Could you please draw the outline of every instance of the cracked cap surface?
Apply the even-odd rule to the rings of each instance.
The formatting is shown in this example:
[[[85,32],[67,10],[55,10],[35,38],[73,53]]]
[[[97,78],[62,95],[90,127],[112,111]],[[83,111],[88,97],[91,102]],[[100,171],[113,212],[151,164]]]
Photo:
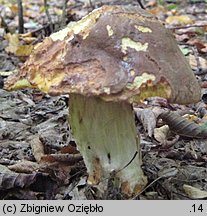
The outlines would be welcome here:
[[[23,66],[17,75],[9,78],[5,84],[5,89],[10,90],[26,87],[37,88],[52,95],[56,95],[73,93],[82,94],[88,96],[98,96],[108,101],[116,101],[125,100],[131,102],[137,102],[148,97],[155,96],[159,96],[167,98],[171,102],[185,104],[196,102],[200,99],[200,88],[196,79],[187,61],[181,52],[172,34],[153,16],[140,8],[127,6],[104,6],[93,11],[88,15],[79,21],[71,23],[65,29],[53,34],[35,47],[33,53]]]

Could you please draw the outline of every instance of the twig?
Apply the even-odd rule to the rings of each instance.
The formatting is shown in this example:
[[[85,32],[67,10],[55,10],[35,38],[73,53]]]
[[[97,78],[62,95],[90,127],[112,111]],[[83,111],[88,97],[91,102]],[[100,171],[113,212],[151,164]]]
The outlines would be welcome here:
[[[4,81],[2,76],[0,74],[0,88],[1,90],[4,86]]]
[[[195,72],[193,73],[196,75],[203,76],[201,75],[206,75],[207,73],[207,69],[203,69],[201,66],[200,60],[199,59],[198,50],[195,48],[193,49],[195,58],[197,63],[197,68]]]
[[[17,0],[18,10],[18,22],[19,20],[18,29],[19,34],[23,34],[24,32],[24,26],[23,11],[22,0]]]
[[[141,194],[154,184],[161,179],[166,178],[171,178],[176,175],[177,171],[177,168],[170,168],[166,170],[165,173],[154,180],[149,184],[142,190],[136,195],[132,198],[132,200],[136,200]]]
[[[89,4],[92,9],[95,9],[95,7],[92,2],[93,1],[89,0]]]
[[[68,0],[63,0],[62,14],[61,25],[60,25],[62,29],[64,26],[66,26],[66,17],[67,13],[66,12]]]
[[[199,70],[194,72],[194,74],[199,76],[204,75],[206,75],[207,73],[207,69],[201,69]]]
[[[146,9],[145,8],[142,2],[140,1],[142,0],[137,0],[138,3],[142,9]]]
[[[167,140],[162,144],[161,148],[162,150],[171,148],[179,139],[181,137],[178,135],[177,134],[173,140]]]
[[[206,24],[198,24],[192,25],[180,26],[172,27],[168,27],[168,29],[176,30],[177,29],[182,29],[189,28],[193,27],[191,28],[196,27],[206,27],[207,26],[207,22]]]
[[[146,192],[146,188],[147,189],[150,187],[159,180],[163,178],[165,176],[162,176],[158,177],[158,178],[154,180],[141,191],[135,196],[131,199],[134,200],[136,200],[145,190]]]
[[[201,64],[199,59],[198,50],[197,48],[193,48],[194,55],[197,63],[197,68],[196,72],[200,72],[201,70]]]
[[[49,8],[47,1],[48,0],[44,0],[44,7],[47,18],[49,23],[49,27],[52,34],[53,29],[52,28],[52,21],[51,17],[49,13],[48,6]]]
[[[79,154],[74,154],[72,155],[68,153],[64,154],[58,153],[60,154],[51,154],[43,155],[41,158],[42,161],[51,162],[65,162],[73,164],[83,160],[83,157]]]
[[[4,18],[5,17],[0,16],[1,24],[1,25],[5,30],[6,33],[10,32],[9,28]]]
[[[189,3],[192,4],[206,3],[206,0],[195,0],[197,1],[193,0],[189,0]]]

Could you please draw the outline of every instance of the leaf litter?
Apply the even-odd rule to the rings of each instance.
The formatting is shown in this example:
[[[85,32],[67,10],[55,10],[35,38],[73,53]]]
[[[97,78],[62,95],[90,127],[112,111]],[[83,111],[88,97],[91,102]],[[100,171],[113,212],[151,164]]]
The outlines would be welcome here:
[[[87,184],[86,170],[82,158],[77,149],[67,122],[68,117],[67,96],[52,98],[35,90],[27,90],[8,93],[0,89],[0,199],[106,199],[124,199],[115,186],[112,178],[104,195],[94,187]],[[158,117],[161,112],[172,111],[178,113],[190,113],[197,117],[196,123],[191,122],[189,133],[191,133],[195,125],[203,124],[205,129],[206,102],[203,98],[202,106],[183,106],[169,103],[164,99],[156,97],[150,98],[134,108],[137,118],[137,129],[141,134],[141,139],[143,159],[143,168],[149,182],[146,187],[136,199],[202,199],[206,197],[207,185],[206,179],[207,173],[207,143],[206,139],[195,139],[197,135],[180,137],[164,149],[162,144],[169,140],[169,133],[161,132],[162,127],[170,127],[169,120],[165,122]],[[206,51],[207,15],[202,3],[192,4],[194,5],[174,3],[174,5],[165,3],[161,5],[154,1],[149,1],[146,5],[148,10],[157,16],[172,31],[200,82],[204,87],[206,80]],[[16,5],[5,0],[0,7],[2,16],[8,27],[0,26],[0,51],[0,76],[6,77],[13,71],[20,67],[30,53],[33,46],[51,33],[41,1],[34,2],[29,0],[25,7],[25,27],[26,33],[21,35],[17,34]],[[67,22],[77,20],[92,10],[91,6],[84,1],[74,1],[68,1]],[[60,27],[59,18],[62,14],[62,9],[59,3],[54,0],[49,2],[49,9],[53,22],[54,32]],[[103,3],[110,4],[130,4],[137,5],[137,1],[130,0],[126,1],[109,0]],[[93,7],[102,6],[102,1],[92,1]],[[185,125],[179,129],[186,133]],[[181,120],[177,119],[178,129]],[[179,134],[177,127],[175,132]],[[177,124],[173,121],[172,125]]]

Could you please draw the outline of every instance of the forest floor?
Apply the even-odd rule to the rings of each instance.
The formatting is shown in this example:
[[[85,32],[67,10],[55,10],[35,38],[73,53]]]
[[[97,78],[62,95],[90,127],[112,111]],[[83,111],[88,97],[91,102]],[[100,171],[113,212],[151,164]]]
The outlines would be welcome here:
[[[9,92],[0,89],[0,199],[98,199],[127,199],[110,183],[105,194],[101,193],[97,188],[87,184],[87,175],[85,165],[77,150],[68,125],[68,96],[51,97],[36,90],[28,90]],[[152,13],[172,31],[183,53],[186,57],[202,87],[202,97],[199,103],[187,106],[168,103],[160,98],[152,98],[135,107],[137,128],[141,134],[141,140],[143,163],[143,170],[148,179],[148,186],[134,199],[149,200],[153,199],[166,200],[207,199],[207,140],[179,136],[171,147],[163,148],[162,144],[167,142],[167,135],[159,130],[159,122],[157,123],[155,132],[151,124],[154,120],[152,116],[152,107],[160,107],[181,113],[198,124],[205,124],[207,120],[207,37],[207,3],[203,1],[187,1],[158,4],[154,1],[150,1],[145,5],[147,10]],[[51,18],[52,24],[48,24],[48,18],[41,0],[25,0],[23,5],[24,9],[24,34],[18,34],[18,26],[17,5],[10,1],[0,0],[0,75],[5,78],[19,68],[29,56],[34,45],[41,41],[52,32],[56,31],[69,22],[78,20],[93,9],[104,4],[131,4],[139,7],[138,2],[134,0],[122,1],[92,1],[92,6],[88,1],[80,0],[69,1],[66,10],[66,20],[62,20],[62,7],[58,1],[52,0],[48,1],[48,7]],[[153,131],[150,137],[149,129]],[[74,156],[72,160],[70,155]]]

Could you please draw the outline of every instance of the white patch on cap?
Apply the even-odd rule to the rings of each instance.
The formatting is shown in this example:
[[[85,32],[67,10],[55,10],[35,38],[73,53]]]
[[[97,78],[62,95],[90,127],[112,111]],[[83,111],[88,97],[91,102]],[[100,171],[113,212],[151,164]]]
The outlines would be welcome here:
[[[90,13],[84,17],[80,20],[76,22],[70,22],[67,27],[57,32],[50,35],[50,37],[53,41],[60,40],[64,40],[64,39],[68,34],[68,32],[75,34],[78,34],[83,31],[88,27],[93,26],[96,22],[96,21],[100,16],[101,14],[97,12],[95,13]],[[88,35],[88,31],[85,36],[82,38],[85,39]]]
[[[104,92],[105,93],[109,95],[110,93],[110,88],[109,87],[105,87],[103,88]]]
[[[64,39],[68,34],[69,30],[70,32],[70,27],[69,26],[57,32],[50,35],[50,37],[53,41],[62,40],[60,41],[64,40]]]
[[[113,35],[114,33],[114,32],[111,26],[109,25],[106,26],[106,27],[108,34],[109,37]]]
[[[134,27],[139,31],[145,33],[150,33],[153,31],[148,27],[135,25]]]
[[[146,84],[149,81],[155,81],[156,77],[152,74],[146,73],[146,72],[144,73],[140,76],[136,76],[133,82],[132,83],[128,83],[126,87],[126,88],[131,89],[138,89],[140,88],[142,84]]]
[[[140,42],[133,41],[133,40],[127,37],[123,37],[125,38],[122,38],[121,43],[122,52],[125,53],[126,53],[127,49],[129,48],[134,49],[139,52],[140,51],[147,51],[148,45],[148,43],[145,43],[143,44]]]

